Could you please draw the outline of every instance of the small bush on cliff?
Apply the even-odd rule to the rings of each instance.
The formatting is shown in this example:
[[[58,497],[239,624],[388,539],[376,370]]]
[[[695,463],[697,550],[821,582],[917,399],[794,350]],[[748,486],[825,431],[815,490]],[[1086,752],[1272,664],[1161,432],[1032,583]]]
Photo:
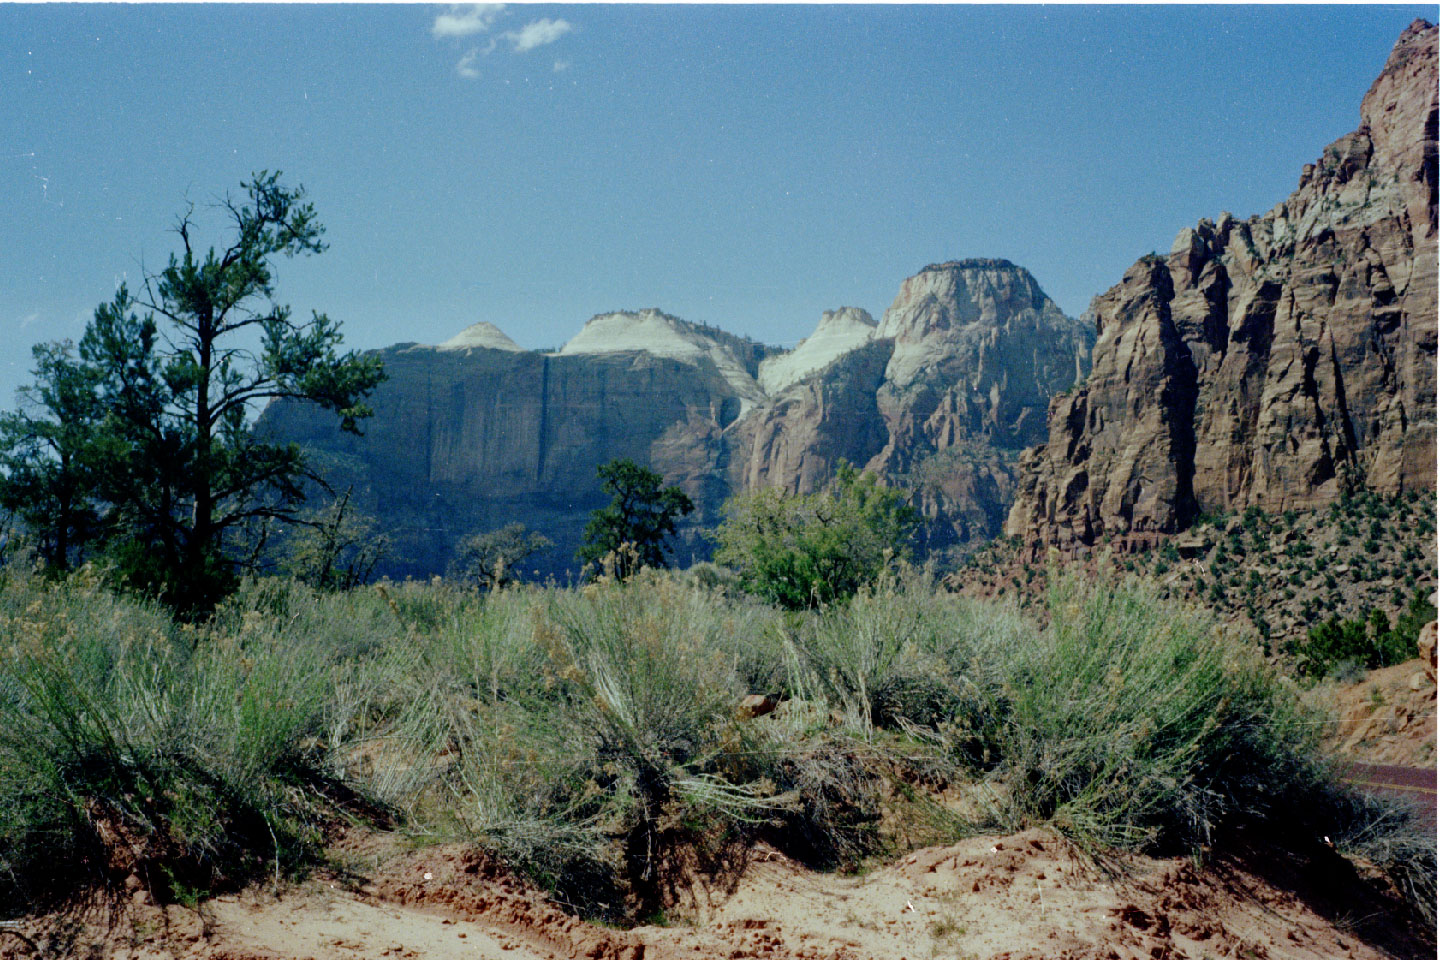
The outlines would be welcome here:
[[[908,559],[910,541],[920,521],[919,514],[905,502],[905,492],[882,486],[875,475],[860,471],[842,460],[833,483],[822,492],[794,497],[772,488],[733,498],[725,506],[726,518],[713,535],[718,544],[716,560],[738,571],[743,589],[791,610],[814,608],[853,597],[860,588],[874,583],[892,559]]]

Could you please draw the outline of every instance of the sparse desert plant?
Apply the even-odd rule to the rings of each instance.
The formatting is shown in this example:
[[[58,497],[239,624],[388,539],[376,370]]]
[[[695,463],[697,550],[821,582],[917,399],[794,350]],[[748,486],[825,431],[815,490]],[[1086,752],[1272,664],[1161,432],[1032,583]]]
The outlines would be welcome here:
[[[348,489],[328,504],[308,510],[297,516],[283,549],[282,569],[297,579],[319,589],[346,590],[368,583],[376,566],[390,550],[390,536],[378,531],[375,519],[358,512],[352,501],[353,489]]]
[[[508,524],[497,530],[473,534],[462,539],[457,546],[455,559],[451,568],[451,575],[485,589],[497,589],[512,581],[520,579],[520,566],[526,559],[549,550],[554,545],[551,540],[538,532],[527,531],[523,524],[517,522]]]

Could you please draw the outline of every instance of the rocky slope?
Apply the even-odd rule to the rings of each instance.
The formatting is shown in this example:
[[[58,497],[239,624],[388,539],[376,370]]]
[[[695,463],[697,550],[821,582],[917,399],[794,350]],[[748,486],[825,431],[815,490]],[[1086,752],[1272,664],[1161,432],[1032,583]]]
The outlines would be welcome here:
[[[1086,578],[1137,576],[1155,581],[1162,596],[1202,607],[1274,655],[1295,661],[1287,652],[1305,639],[1310,629],[1330,619],[1369,621],[1376,611],[1397,627],[1417,596],[1432,603],[1437,583],[1436,522],[1432,496],[1412,492],[1390,497],[1367,493],[1337,500],[1324,510],[1267,514],[1255,507],[1236,514],[1206,516],[1183,534],[1170,538],[1157,550],[1126,552],[1126,537],[1101,535],[1087,556],[1073,558],[1063,565],[1035,563],[1030,546],[1015,538],[999,538],[972,552],[947,579],[952,589],[975,598],[1006,597],[1034,616],[1043,618],[1054,572],[1075,573]]]
[[[1418,20],[1405,31],[1361,106],[1361,127],[1330,145],[1315,164],[1306,165],[1295,193],[1264,215],[1238,220],[1228,214],[1181,231],[1167,257],[1145,256],[1092,305],[1098,328],[1091,374],[1083,387],[1055,399],[1050,408],[1047,440],[1022,458],[1020,488],[1005,528],[1038,555],[1050,545],[1077,551],[1108,535],[1135,546],[1187,527],[1197,515],[1255,506],[1272,511],[1320,506],[1336,499],[1347,485],[1360,483],[1382,493],[1436,487],[1436,27]]]
[[[557,547],[535,565],[542,574],[566,570],[590,511],[603,504],[594,468],[613,457],[627,457],[649,465],[686,490],[699,508],[683,529],[677,557],[682,563],[709,553],[700,530],[719,521],[722,502],[735,493],[770,485],[805,493],[826,483],[841,459],[879,470],[914,489],[916,502],[937,522],[931,545],[940,546],[998,533],[1012,489],[1011,464],[1020,447],[1040,439],[1048,396],[1070,386],[1087,365],[1091,328],[1062,314],[1026,270],[1002,260],[967,260],[931,266],[907,281],[880,324],[855,307],[826,312],[813,335],[788,353],[652,310],[598,314],[561,350],[548,354],[521,350],[492,324],[477,324],[436,348],[406,343],[381,352],[391,379],[378,391],[364,437],[340,436],[330,421],[301,405],[280,402],[265,412],[259,429],[309,447],[334,485],[355,487],[361,504],[397,542],[389,574],[426,576],[443,571],[458,537],[518,521],[551,537]]]

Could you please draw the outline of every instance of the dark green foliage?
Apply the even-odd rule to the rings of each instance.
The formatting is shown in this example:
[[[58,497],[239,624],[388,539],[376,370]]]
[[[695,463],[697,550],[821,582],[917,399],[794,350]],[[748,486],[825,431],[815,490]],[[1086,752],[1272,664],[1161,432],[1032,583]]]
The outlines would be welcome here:
[[[742,589],[791,610],[812,608],[852,597],[863,587],[874,583],[891,560],[909,558],[909,542],[920,522],[919,513],[905,503],[906,492],[882,486],[874,474],[865,473],[842,461],[833,482],[823,492],[795,497],[770,488],[734,498],[725,507],[726,518],[714,534],[717,543],[716,561],[732,567],[740,574]]]
[[[457,547],[456,556],[451,568],[451,575],[486,589],[498,589],[508,583],[519,579],[519,565],[528,558],[552,548],[553,543],[550,539],[536,532],[526,530],[523,524],[516,522],[492,531],[474,534],[461,540]]]
[[[664,487],[664,476],[627,459],[616,459],[601,465],[597,471],[602,487],[613,498],[609,505],[593,512],[583,534],[584,542],[576,557],[583,563],[599,564],[613,556],[616,576],[624,580],[645,566],[660,569],[667,566],[666,540],[676,532],[675,520],[694,511],[694,503],[679,487]]]
[[[272,260],[323,251],[322,229],[302,189],[281,186],[278,174],[261,173],[244,185],[245,199],[222,202],[233,235],[227,247],[201,252],[193,243],[192,209],[174,227],[184,249],[158,273],[145,275],[138,296],[122,285],[112,302],[99,306],[80,343],[78,365],[59,347],[42,357],[32,393],[49,416],[6,419],[7,496],[23,513],[40,516],[53,562],[62,567],[86,510],[103,512],[107,522],[102,547],[127,584],[160,596],[179,610],[204,614],[235,584],[236,542],[245,527],[263,519],[294,522],[303,499],[300,483],[308,471],[298,446],[269,443],[252,432],[247,421],[260,405],[280,397],[310,401],[337,413],[347,431],[372,412],[362,401],[384,377],[378,358],[340,352],[340,326],[321,313],[304,322],[292,321],[289,309],[274,302]],[[78,520],[62,518],[76,482],[85,484]],[[62,446],[49,442],[55,424],[76,426]],[[85,471],[74,477],[65,450],[77,450]],[[55,464],[48,474],[36,465]]]
[[[1420,627],[1436,617],[1436,610],[1418,589],[1411,598],[1408,608],[1392,629],[1383,611],[1366,609],[1357,619],[1344,620],[1336,616],[1310,629],[1306,639],[1287,643],[1287,652],[1296,658],[1297,668],[1303,675],[1323,677],[1347,662],[1373,669],[1402,662],[1415,656]]]
[[[35,385],[19,390],[19,410],[0,414],[0,508],[15,512],[35,539],[39,555],[53,570],[64,572],[98,530],[100,516],[91,493],[96,481],[92,439],[100,409],[96,401],[93,370],[76,360],[72,343],[39,344],[33,347]]]

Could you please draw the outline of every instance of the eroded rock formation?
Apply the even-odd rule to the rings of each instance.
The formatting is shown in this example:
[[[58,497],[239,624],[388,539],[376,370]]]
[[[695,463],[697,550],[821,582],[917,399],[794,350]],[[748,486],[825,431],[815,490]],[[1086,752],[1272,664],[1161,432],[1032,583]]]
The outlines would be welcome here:
[[[1144,257],[1092,305],[1098,328],[1092,371],[1083,386],[1051,401],[1046,441],[1021,458],[1020,487],[1005,530],[1028,541],[1037,553],[1048,546],[1077,549],[1106,534],[1134,544],[1185,528],[1197,513],[1257,507],[1272,511],[1325,505],[1350,483],[1385,493],[1436,486],[1437,175],[1437,30],[1418,20],[1404,32],[1362,104],[1360,129],[1330,144],[1316,163],[1304,166],[1297,191],[1266,214],[1239,221],[1228,214],[1181,231],[1167,257]]]
[[[1020,447],[1038,439],[1048,396],[1069,386],[1087,364],[1090,326],[1064,316],[1024,269],[1000,260],[970,260],[931,266],[906,282],[881,324],[854,307],[826,313],[812,336],[788,353],[651,310],[598,315],[556,354],[521,351],[495,327],[480,323],[437,348],[404,343],[381,352],[390,376],[372,401],[377,412],[362,438],[337,434],[331,421],[298,404],[279,403],[265,413],[259,428],[309,447],[334,485],[355,486],[364,509],[377,515],[399,545],[389,573],[423,575],[442,572],[459,536],[518,521],[551,537],[557,548],[536,564],[543,573],[568,567],[589,512],[604,503],[594,469],[611,458],[626,457],[651,466],[687,491],[699,508],[684,528],[677,553],[681,562],[709,554],[700,530],[719,521],[721,504],[734,493],[770,485],[807,493],[828,481],[840,459],[879,470],[914,490],[916,503],[937,522],[930,546],[997,534],[1012,490],[1011,464]]]

